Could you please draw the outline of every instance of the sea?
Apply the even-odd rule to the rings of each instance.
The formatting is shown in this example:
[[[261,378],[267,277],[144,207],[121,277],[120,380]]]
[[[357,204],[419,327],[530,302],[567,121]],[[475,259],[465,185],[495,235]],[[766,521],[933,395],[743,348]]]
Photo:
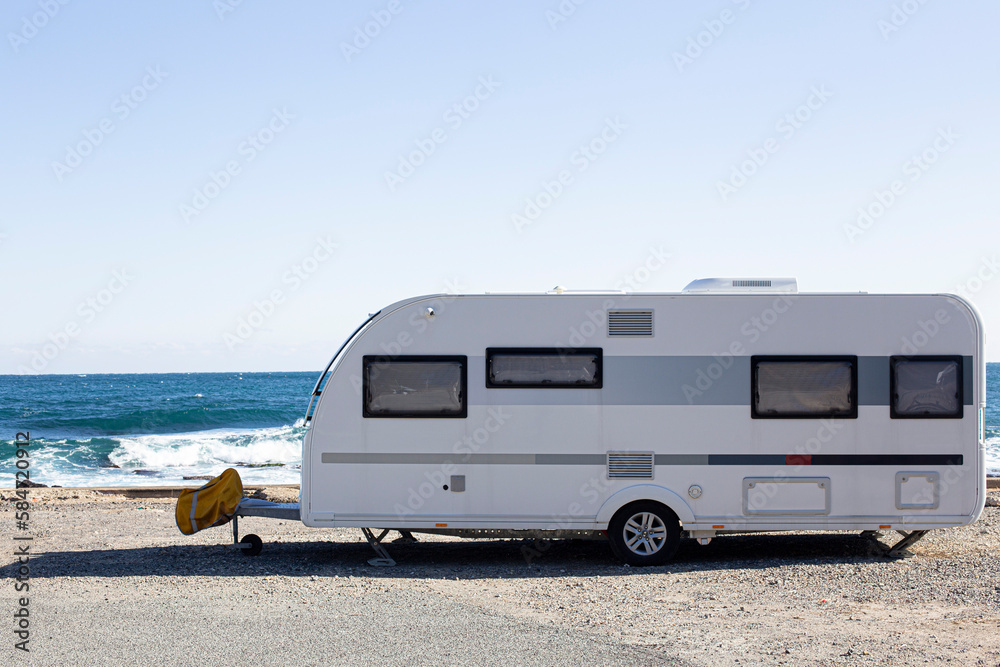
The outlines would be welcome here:
[[[54,375],[0,375],[0,433],[3,449],[0,487],[13,487],[16,467],[14,440],[17,432],[30,432],[29,469],[32,481],[52,486],[75,487],[128,486],[198,486],[203,478],[217,475],[230,466],[237,469],[245,484],[300,483],[301,445],[305,432],[304,417],[318,372],[271,373],[206,373]],[[1000,475],[1000,362],[987,364],[986,442],[988,472]]]
[[[299,483],[304,417],[319,372],[292,372],[284,373],[178,373],[164,374],[0,375],[0,437],[4,438],[5,464],[0,472],[13,482],[15,465],[12,443],[17,432],[29,432],[32,445],[28,448],[31,480],[50,486],[77,487],[120,486],[197,486],[204,482],[192,478],[218,475],[229,466],[237,469],[245,484]],[[0,487],[14,485],[0,481]]]

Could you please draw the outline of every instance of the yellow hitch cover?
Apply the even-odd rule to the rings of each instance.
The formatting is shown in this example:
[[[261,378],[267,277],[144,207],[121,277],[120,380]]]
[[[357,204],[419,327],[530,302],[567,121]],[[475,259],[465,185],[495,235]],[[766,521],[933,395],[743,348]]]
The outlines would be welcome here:
[[[176,509],[176,522],[179,529],[184,535],[191,535],[203,529],[224,524],[230,521],[235,514],[243,495],[243,488],[239,473],[230,467],[198,489],[185,489],[179,496]]]

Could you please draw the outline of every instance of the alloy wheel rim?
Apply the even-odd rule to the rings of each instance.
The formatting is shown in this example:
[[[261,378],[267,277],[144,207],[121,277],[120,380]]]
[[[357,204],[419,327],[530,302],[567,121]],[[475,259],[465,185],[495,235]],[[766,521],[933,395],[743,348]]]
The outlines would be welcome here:
[[[661,549],[667,540],[667,528],[662,519],[652,512],[642,512],[634,515],[627,520],[623,528],[623,538],[628,549],[635,554],[645,556],[653,555]]]

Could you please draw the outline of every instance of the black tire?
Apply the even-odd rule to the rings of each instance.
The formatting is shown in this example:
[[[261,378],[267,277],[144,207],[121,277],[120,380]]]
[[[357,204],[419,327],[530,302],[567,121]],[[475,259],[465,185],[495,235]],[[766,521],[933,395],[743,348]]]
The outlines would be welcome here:
[[[241,550],[244,556],[250,557],[259,555],[262,550],[263,543],[260,537],[255,534],[247,534],[240,540],[240,544],[251,545],[248,547],[242,547]]]
[[[664,564],[674,556],[678,548],[680,540],[680,525],[676,514],[664,505],[653,501],[638,501],[625,506],[617,512],[609,523],[608,536],[612,551],[618,559],[632,566],[652,566]]]

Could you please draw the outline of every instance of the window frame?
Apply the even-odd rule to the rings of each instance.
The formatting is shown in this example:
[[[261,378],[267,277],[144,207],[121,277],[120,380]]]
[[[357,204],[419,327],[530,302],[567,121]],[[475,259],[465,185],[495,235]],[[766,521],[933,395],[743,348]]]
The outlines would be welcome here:
[[[858,419],[858,357],[854,355],[752,355],[750,359],[750,403],[752,419]],[[758,384],[757,379],[757,365],[762,362],[817,363],[849,363],[851,372],[851,383],[849,396],[851,405],[849,411],[845,413],[830,411],[821,413],[775,414],[758,412],[757,407]]]
[[[532,388],[555,389],[603,389],[603,348],[574,348],[570,350],[558,348],[526,347],[488,347],[486,351],[485,366],[485,379],[486,387],[492,389],[527,389]],[[587,384],[541,383],[493,383],[491,368],[493,357],[498,355],[525,356],[596,356],[596,370],[594,382]]]
[[[962,419],[964,415],[964,358],[960,355],[892,355],[889,360],[889,406],[891,419]],[[957,369],[957,376],[958,408],[956,413],[948,414],[903,414],[896,411],[896,375],[895,366],[898,361],[918,362],[922,361],[933,362],[955,362]]]
[[[363,355],[362,360],[362,409],[364,418],[389,419],[398,418],[443,419],[465,419],[468,415],[468,358],[464,355],[402,355],[398,356],[376,355]],[[369,365],[373,363],[387,365],[394,363],[423,363],[443,362],[460,364],[460,392],[461,408],[459,412],[444,414],[437,414],[424,411],[404,412],[395,412],[390,414],[374,413],[369,410]]]

